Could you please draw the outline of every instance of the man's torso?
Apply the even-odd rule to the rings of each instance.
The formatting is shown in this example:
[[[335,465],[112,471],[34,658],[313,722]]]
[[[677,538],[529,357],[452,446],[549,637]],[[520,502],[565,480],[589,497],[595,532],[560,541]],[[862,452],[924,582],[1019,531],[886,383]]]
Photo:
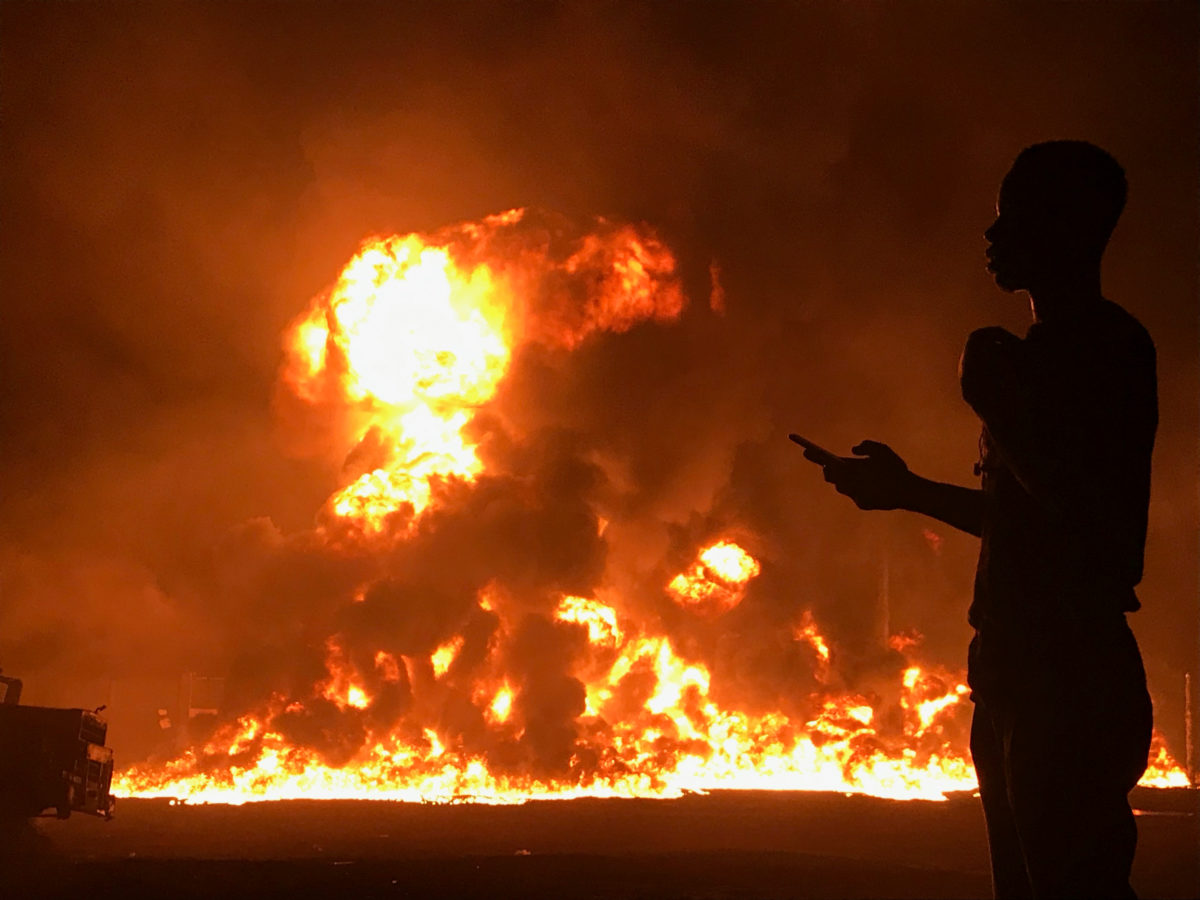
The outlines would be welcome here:
[[[1019,360],[1025,385],[1029,428],[1038,442],[1061,461],[1061,492],[1050,505],[1030,495],[1001,456],[985,424],[980,442],[984,516],[974,598],[968,617],[983,639],[1010,656],[1018,646],[1035,653],[1039,642],[1055,643],[1054,633],[1101,626],[1139,608],[1134,589],[1141,577],[1149,493],[1150,459],[1157,422],[1154,347],[1143,327],[1120,307],[1105,301],[1070,325],[1033,325],[1022,344]]]

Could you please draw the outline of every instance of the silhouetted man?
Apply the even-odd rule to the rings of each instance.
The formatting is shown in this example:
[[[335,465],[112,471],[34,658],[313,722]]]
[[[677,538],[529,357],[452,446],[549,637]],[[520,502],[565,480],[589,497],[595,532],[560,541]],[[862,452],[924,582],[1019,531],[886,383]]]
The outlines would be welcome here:
[[[804,455],[824,465],[825,478],[864,509],[908,509],[926,514],[982,538],[970,619],[976,633],[970,647],[968,677],[975,705],[971,744],[988,831],[996,897],[1133,897],[1129,879],[1137,833],[1127,796],[1146,768],[1151,732],[1151,708],[1140,654],[1124,615],[1140,607],[1133,588],[1141,579],[1149,497],[1151,456],[1157,420],[1155,353],[1149,334],[1132,316],[1100,294],[1101,257],[1126,200],[1125,172],[1110,155],[1089,143],[1057,140],[1024,149],[1001,184],[995,223],[986,231],[988,268],[1001,290],[1028,292],[1034,321],[1023,339],[997,327],[972,332],[960,360],[961,393],[982,420],[978,491],[916,477],[888,446],[868,440],[852,449],[859,458],[832,462],[807,449]]]

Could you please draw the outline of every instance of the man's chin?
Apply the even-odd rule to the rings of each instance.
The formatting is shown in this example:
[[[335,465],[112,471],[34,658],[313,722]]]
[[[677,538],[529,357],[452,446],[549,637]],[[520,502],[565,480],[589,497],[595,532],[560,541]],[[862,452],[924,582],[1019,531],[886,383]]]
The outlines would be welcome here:
[[[998,288],[1005,292],[1012,293],[1025,289],[1023,281],[1012,274],[1004,271],[995,271],[991,271],[994,282]]]

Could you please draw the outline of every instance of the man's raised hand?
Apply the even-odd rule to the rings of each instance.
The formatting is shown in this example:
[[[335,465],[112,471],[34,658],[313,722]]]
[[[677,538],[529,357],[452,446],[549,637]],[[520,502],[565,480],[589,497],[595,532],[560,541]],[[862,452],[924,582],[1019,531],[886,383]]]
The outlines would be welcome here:
[[[841,458],[836,462],[823,466],[825,480],[833,485],[838,492],[851,498],[860,509],[869,510],[873,509],[886,510],[904,507],[914,478],[904,460],[887,445],[878,441],[866,440],[852,448],[852,453],[861,458]]]

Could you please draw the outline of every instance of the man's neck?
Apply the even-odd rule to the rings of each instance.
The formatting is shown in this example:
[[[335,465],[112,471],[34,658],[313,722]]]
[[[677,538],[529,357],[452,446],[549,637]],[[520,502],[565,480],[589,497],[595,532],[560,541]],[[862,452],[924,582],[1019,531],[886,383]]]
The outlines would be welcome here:
[[[1029,291],[1031,310],[1035,323],[1060,323],[1072,321],[1096,306],[1103,298],[1101,291],[1099,272],[1095,271],[1057,278]]]

